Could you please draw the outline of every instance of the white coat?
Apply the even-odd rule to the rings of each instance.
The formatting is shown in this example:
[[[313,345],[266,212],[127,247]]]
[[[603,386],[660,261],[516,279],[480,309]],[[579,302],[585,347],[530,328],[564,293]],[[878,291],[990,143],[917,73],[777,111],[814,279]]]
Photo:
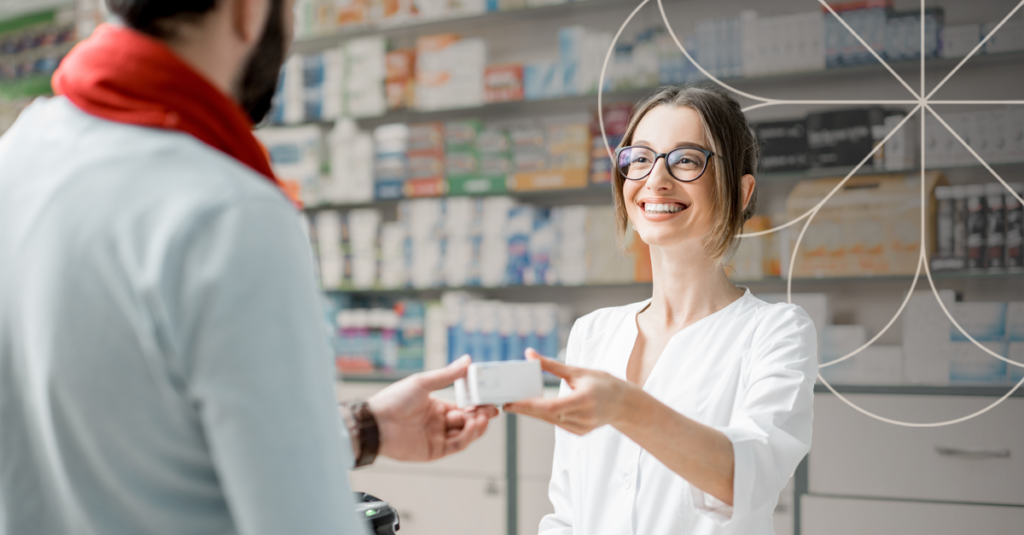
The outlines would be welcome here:
[[[0,535],[41,534],[359,534],[347,475],[352,463],[350,442],[335,405],[331,352],[326,338],[309,245],[294,207],[266,179],[230,157],[185,134],[110,122],[84,113],[62,97],[34,102],[0,141]]]
[[[739,300],[683,329],[670,339],[643,389],[679,413],[723,432],[732,442],[735,459],[733,506],[728,505],[696,488],[609,425],[581,437],[558,429],[549,495],[556,512],[542,519],[539,532],[544,535],[659,535],[666,534],[713,535],[768,535],[773,533],[772,515],[780,493],[811,445],[813,387],[817,371],[815,330],[811,321],[800,307],[786,304],[766,304],[747,291]],[[637,336],[636,315],[649,301],[601,310],[579,319],[571,330],[566,359],[570,365],[602,370],[625,380],[627,364]],[[561,396],[571,392],[563,381]]]

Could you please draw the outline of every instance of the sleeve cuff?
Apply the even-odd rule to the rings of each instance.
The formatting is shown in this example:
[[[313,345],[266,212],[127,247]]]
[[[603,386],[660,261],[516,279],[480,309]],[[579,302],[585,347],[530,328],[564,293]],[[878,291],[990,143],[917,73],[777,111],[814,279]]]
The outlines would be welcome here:
[[[720,526],[728,525],[733,518],[742,517],[750,511],[751,493],[755,468],[754,453],[752,449],[752,442],[758,440],[757,436],[749,431],[740,428],[730,427],[721,427],[716,429],[726,435],[732,444],[734,454],[733,505],[729,505],[715,497],[691,485],[691,496],[695,507],[702,512]]]
[[[352,447],[351,437],[348,431],[348,426],[340,410],[335,410],[336,414],[336,421],[337,431],[343,445],[340,453],[342,457],[342,465],[352,469],[355,465],[354,453]]]

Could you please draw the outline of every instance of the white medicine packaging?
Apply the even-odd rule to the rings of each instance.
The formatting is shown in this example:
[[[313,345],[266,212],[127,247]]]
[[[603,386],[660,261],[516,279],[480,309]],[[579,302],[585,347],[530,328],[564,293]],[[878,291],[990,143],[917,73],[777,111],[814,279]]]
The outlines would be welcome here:
[[[461,408],[482,405],[491,405],[500,406],[506,403],[543,396],[543,382],[540,361],[517,360],[513,361],[484,362],[470,364],[466,378],[455,381],[456,404]]]

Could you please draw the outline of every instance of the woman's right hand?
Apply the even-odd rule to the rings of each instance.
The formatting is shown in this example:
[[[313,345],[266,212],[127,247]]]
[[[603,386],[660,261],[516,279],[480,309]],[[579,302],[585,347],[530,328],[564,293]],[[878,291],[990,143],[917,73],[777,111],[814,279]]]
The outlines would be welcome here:
[[[552,359],[543,357],[532,349],[527,349],[526,354],[527,360],[540,360],[542,369],[564,379],[572,390],[572,394],[554,399],[536,398],[505,404],[503,409],[508,412],[524,415],[543,420],[578,435],[584,435],[595,429],[608,424],[613,425],[627,417],[627,398],[639,389],[634,385],[601,371],[569,366]]]

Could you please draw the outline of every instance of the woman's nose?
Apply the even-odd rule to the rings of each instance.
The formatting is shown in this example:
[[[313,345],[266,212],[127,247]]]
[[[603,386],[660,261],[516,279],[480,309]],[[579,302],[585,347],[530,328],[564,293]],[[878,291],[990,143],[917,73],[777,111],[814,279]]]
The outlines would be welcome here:
[[[657,160],[651,172],[646,181],[645,187],[653,191],[663,191],[674,186],[674,180],[668,171],[666,158],[662,157]]]

